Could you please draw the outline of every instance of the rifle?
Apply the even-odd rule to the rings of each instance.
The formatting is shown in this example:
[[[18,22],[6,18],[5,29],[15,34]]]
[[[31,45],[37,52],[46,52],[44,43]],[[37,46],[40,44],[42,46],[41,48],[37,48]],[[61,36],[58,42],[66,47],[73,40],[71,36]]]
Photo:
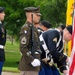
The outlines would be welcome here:
[[[32,43],[31,50],[31,54],[35,59],[35,53],[37,50],[37,45],[36,41],[34,37],[34,31],[33,18],[33,14],[30,16],[32,17],[32,21],[31,32],[31,39]]]
[[[38,37],[38,41],[39,40],[38,44],[37,44],[35,39],[34,36],[34,31],[33,18],[33,14],[31,15],[32,19],[31,32],[31,39],[32,43],[31,48],[31,54],[35,59],[35,52],[38,52],[40,55],[42,53],[41,50],[37,50],[37,45],[39,45],[39,46],[43,43],[41,42],[40,41]]]

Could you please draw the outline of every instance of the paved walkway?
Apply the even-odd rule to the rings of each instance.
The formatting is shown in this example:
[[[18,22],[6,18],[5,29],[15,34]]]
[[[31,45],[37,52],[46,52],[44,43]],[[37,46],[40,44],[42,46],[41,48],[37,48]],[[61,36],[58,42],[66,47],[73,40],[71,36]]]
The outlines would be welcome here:
[[[20,75],[20,73],[16,73],[10,72],[2,72],[2,75]]]

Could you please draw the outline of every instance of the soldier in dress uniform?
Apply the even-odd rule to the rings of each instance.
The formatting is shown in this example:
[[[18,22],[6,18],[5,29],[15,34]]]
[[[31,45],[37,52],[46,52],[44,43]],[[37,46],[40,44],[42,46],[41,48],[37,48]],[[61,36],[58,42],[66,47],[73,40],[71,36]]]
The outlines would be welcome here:
[[[50,65],[51,68],[56,68],[53,64],[53,63],[57,63],[57,65],[61,72],[65,75],[69,72],[68,71],[66,67],[66,64],[68,60],[68,57],[67,56],[63,54],[63,40],[65,40],[67,42],[71,40],[72,36],[72,26],[67,26],[63,31],[63,35],[61,35],[60,31],[56,29],[49,30],[45,32],[41,35],[40,36],[40,41],[43,41],[44,43],[42,46],[43,50],[42,53],[43,51],[42,55],[42,59],[43,59],[45,60],[42,60],[46,62],[46,66],[49,65]],[[50,74],[51,75],[59,75],[53,72],[49,72]],[[47,59],[44,59],[45,58]],[[52,59],[54,60],[51,60]]]
[[[57,69],[53,68],[52,68],[42,60],[45,58],[42,58],[44,55],[45,57],[45,54],[42,47],[41,46],[42,53],[41,57],[41,68],[39,72],[39,75],[52,75],[52,71],[53,72],[55,73],[53,74],[60,75],[59,71]],[[41,25],[37,28],[39,33],[40,33],[40,35],[44,32],[48,30],[51,30],[52,29],[52,25],[49,21],[45,20],[44,20],[39,24]],[[43,64],[43,62],[44,62],[44,63]]]
[[[6,41],[6,30],[5,30],[3,25],[1,21],[3,21],[5,16],[4,9],[4,8],[0,6],[0,75],[1,75],[2,71],[2,69],[5,59],[5,55],[4,48]]]
[[[40,60],[40,56],[41,55],[36,51],[41,49],[40,48],[40,46],[38,44],[39,39],[38,41],[39,38],[38,33],[36,28],[34,26],[34,38],[37,44],[37,50],[36,50],[35,55],[36,56],[35,59],[33,55],[32,57],[31,51],[32,45],[32,40],[31,42],[32,38],[31,40],[32,35],[31,37],[32,33],[31,31],[32,23],[32,18],[33,20],[33,27],[34,25],[34,24],[39,22],[40,20],[40,15],[41,17],[40,10],[41,9],[34,7],[26,7],[28,8],[24,8],[25,13],[26,11],[26,15],[27,19],[26,22],[22,27],[20,33],[20,50],[22,54],[22,56],[19,64],[19,68],[21,75],[38,75],[38,73],[40,69],[40,63],[41,65]],[[33,14],[33,19],[32,17]]]

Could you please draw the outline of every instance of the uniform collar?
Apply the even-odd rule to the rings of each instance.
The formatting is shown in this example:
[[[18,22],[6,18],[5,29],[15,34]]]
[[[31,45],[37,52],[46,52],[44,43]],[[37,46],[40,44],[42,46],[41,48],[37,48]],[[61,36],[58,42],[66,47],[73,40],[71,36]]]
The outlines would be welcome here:
[[[29,25],[27,26],[32,26],[32,25],[33,24],[28,21],[25,22]],[[36,28],[34,25],[33,25],[35,28]]]
[[[28,21],[25,22],[29,25],[31,25],[33,24]]]
[[[39,27],[36,29],[43,31],[45,31]]]
[[[2,24],[1,20],[0,23],[1,24]]]

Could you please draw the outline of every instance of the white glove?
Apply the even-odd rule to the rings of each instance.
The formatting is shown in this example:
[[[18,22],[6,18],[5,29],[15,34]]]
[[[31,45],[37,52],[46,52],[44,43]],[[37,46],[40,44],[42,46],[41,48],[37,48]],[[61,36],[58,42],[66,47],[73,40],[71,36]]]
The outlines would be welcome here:
[[[34,59],[31,63],[32,66],[35,67],[42,65],[41,64],[39,60],[38,59]]]

